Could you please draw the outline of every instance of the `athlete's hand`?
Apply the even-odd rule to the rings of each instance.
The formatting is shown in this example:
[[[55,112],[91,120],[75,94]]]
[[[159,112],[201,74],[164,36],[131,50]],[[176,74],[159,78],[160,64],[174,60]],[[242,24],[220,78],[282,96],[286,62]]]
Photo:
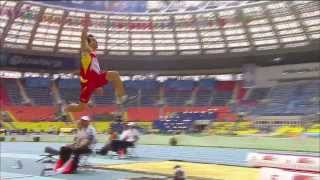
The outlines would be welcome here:
[[[89,16],[85,16],[82,20],[81,18],[81,25],[84,27],[88,27],[92,25],[92,24],[91,20]]]
[[[80,76],[80,82],[83,83],[87,83],[88,81],[89,80],[85,79]]]

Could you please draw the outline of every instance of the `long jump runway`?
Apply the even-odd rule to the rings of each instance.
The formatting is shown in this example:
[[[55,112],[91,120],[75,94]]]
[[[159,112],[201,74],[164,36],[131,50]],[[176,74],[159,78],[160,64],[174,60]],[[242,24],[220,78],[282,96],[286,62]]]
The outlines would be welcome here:
[[[79,170],[78,174],[66,175],[57,175],[48,177],[40,176],[44,164],[34,162],[42,157],[38,156],[43,153],[44,148],[47,146],[58,148],[64,144],[57,143],[38,143],[16,142],[5,142],[1,144],[1,171],[0,175],[1,179],[16,179],[53,180],[66,179],[71,180],[76,179],[80,180],[91,179],[95,179],[118,180],[123,179],[144,177],[148,176],[155,177],[162,177],[172,175],[174,166],[179,164],[185,169],[187,176],[193,179],[243,179],[243,177],[247,177],[251,180],[257,179],[258,175],[258,170],[253,168],[246,167],[246,157],[249,152],[253,152],[255,150],[222,148],[202,147],[178,147],[147,145],[138,145],[135,151],[138,158],[120,160],[116,160],[106,156],[93,156],[89,157],[89,163],[96,167],[92,170]],[[19,159],[23,167],[19,169],[13,168]],[[98,147],[103,146],[100,143]]]

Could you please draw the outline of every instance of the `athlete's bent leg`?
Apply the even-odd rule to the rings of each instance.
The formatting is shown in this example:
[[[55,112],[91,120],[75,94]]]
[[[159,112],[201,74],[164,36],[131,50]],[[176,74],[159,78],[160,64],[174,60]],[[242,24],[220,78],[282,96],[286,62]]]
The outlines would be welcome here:
[[[107,80],[110,82],[112,82],[113,87],[115,91],[116,95],[118,99],[123,98],[121,97],[125,96],[125,91],[123,83],[120,78],[120,76],[118,72],[116,71],[108,71],[106,75]]]
[[[83,111],[87,105],[87,103],[80,102],[79,104],[71,104],[67,106],[64,110],[67,112],[76,112]]]

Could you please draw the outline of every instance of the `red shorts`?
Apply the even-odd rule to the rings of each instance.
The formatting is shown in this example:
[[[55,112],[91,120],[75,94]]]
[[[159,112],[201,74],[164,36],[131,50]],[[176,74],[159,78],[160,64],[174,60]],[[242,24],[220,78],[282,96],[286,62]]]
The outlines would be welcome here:
[[[108,81],[106,77],[107,73],[108,72],[103,72],[103,73],[95,75],[94,78],[88,78],[88,81],[85,83],[81,83],[81,89],[80,98],[80,102],[84,103],[88,103],[92,94],[95,90],[96,89],[103,86],[108,84]]]

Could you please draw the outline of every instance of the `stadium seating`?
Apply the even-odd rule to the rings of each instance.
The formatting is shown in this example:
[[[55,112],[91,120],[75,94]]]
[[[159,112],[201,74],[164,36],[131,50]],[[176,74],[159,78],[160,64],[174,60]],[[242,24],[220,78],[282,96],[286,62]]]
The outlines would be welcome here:
[[[236,91],[235,93],[237,102],[241,102],[245,97],[247,93],[247,91],[248,89],[244,87],[242,81],[240,81],[236,82],[236,88],[237,86]]]
[[[80,91],[80,83],[78,79],[59,79],[58,82],[59,89],[61,97],[66,103],[77,102],[79,101]]]
[[[27,94],[30,99],[31,97],[32,102],[36,105],[52,105],[53,103],[53,97],[51,89],[51,83],[50,79],[44,78],[26,78],[24,81],[24,86]]]
[[[320,83],[317,79],[312,81],[303,81],[291,83],[281,83],[271,89],[267,99],[268,103],[261,105],[254,110],[252,114],[265,115],[297,115],[314,114],[319,112],[319,93]]]
[[[238,117],[229,110],[221,111],[224,107],[230,106],[234,112],[248,112],[255,115],[297,115],[314,114],[319,111],[319,94],[320,80],[302,81],[291,83],[282,83],[271,88],[255,88],[250,90],[248,95],[245,96],[246,90],[242,90],[242,87],[237,85],[235,81],[218,81],[210,79],[204,79],[197,82],[190,80],[167,80],[163,84],[155,80],[129,80],[124,82],[126,90],[129,95],[138,95],[137,101],[129,104],[128,113],[129,119],[135,121],[151,121],[155,120],[160,116],[160,112],[166,114],[174,112],[195,111],[206,111],[211,108],[219,109],[216,118],[217,121],[236,121]],[[51,80],[42,78],[26,78],[22,84],[26,90],[27,94],[34,103],[35,107],[44,106],[51,106],[55,104],[51,90]],[[61,97],[66,103],[75,102],[79,102],[80,86],[79,80],[75,79],[59,79],[57,83]],[[1,93],[1,97],[7,97],[6,104],[20,105],[22,101],[19,87],[15,79],[2,79]],[[104,86],[104,95],[94,95],[92,99],[96,107],[104,108],[108,113],[118,110],[114,107],[115,95],[112,85]],[[164,92],[164,98],[165,102],[163,111],[158,105],[162,87]],[[232,97],[236,97],[240,103],[236,103],[234,107],[228,104]],[[49,118],[29,118],[26,120],[53,119],[54,114]],[[187,101],[194,99],[193,104],[188,104]],[[25,120],[23,116],[17,115],[20,119]],[[94,107],[89,111],[95,111]]]
[[[254,111],[259,107],[260,107],[259,102],[264,99],[266,99],[268,95],[271,88],[265,87],[256,87],[258,88],[253,88],[246,93],[248,93],[246,97],[244,97],[239,101],[238,102],[240,103],[235,104],[232,108],[234,112],[240,113],[241,112],[245,112],[250,113]]]
[[[194,81],[192,80],[176,80],[170,79],[164,82],[165,94],[165,100],[167,105],[174,106],[182,106],[186,104],[188,100],[191,100],[191,97],[192,91],[194,87]]]
[[[147,106],[152,106],[156,105],[160,98],[160,84],[158,81],[154,80],[143,80],[141,81],[140,82],[141,91],[140,96],[141,94],[140,101],[140,106],[146,107]]]
[[[253,88],[248,95],[249,96],[245,99],[248,101],[253,101],[257,102],[258,101],[266,98],[270,90],[271,89],[267,87],[265,88]]]
[[[212,100],[213,90],[215,82],[214,80],[210,79],[203,79],[199,81],[198,86],[197,92],[196,94],[195,101],[194,105],[199,106],[209,106]]]
[[[108,85],[103,87],[103,95],[98,95],[96,94],[93,96],[95,104],[99,106],[102,105],[111,105],[115,103],[115,94],[113,88],[111,84]]]
[[[18,80],[16,79],[1,79],[4,81],[2,81],[4,85],[6,91],[9,98],[10,103],[13,104],[21,104],[22,102],[22,96],[21,96],[19,88],[16,81]]]
[[[126,92],[128,96],[135,96],[139,94],[140,94],[141,90],[140,89],[140,85],[139,81],[129,80],[128,81],[124,81],[124,85]],[[133,101],[128,104],[129,107],[135,106],[139,106],[139,103],[141,96],[138,96],[138,97],[137,101]]]
[[[231,99],[233,94],[233,92],[236,82],[234,81],[217,81],[215,87],[213,94],[213,98],[211,102],[211,105],[216,106],[223,106],[227,104]]]
[[[164,88],[159,81],[153,80],[132,80],[124,82],[126,90],[129,95],[138,95],[138,100],[129,106],[128,111],[128,119],[132,121],[153,121],[159,118],[160,112],[160,107],[157,106],[160,98],[160,89],[163,87],[166,93],[165,99],[170,99],[170,92],[179,92],[177,98],[169,100],[170,104],[165,104],[163,111],[164,115],[175,112],[194,111],[206,111],[212,107],[207,104],[203,107],[194,105],[190,106],[184,106],[186,101],[189,100],[194,89],[194,81],[187,80],[177,81],[179,80],[172,81],[171,85],[164,85]],[[50,88],[52,83],[49,79],[39,78],[28,78],[23,81],[22,85],[26,90],[27,94],[34,102],[34,106],[15,106],[6,107],[5,110],[9,111],[18,121],[51,121],[55,119],[56,108],[52,106],[57,102],[53,101],[53,95]],[[93,96],[93,101],[96,105],[92,108],[88,108],[84,111],[80,113],[72,113],[74,119],[78,118],[82,115],[89,114],[109,114],[118,110],[114,105],[115,99],[114,91],[112,85],[104,86],[104,95],[100,96],[96,95]],[[60,93],[61,99],[67,103],[78,102],[80,91],[80,84],[78,79],[59,79],[54,83],[56,83]],[[11,98],[15,98],[20,97],[20,100],[16,100],[17,105],[19,105],[22,100],[19,89],[15,79],[3,80],[8,82],[9,85],[5,84],[5,90],[10,89],[8,90],[19,94],[17,95],[12,95]],[[224,119],[230,111],[219,110],[225,108],[221,107],[213,107],[217,109],[220,118]],[[208,89],[213,89],[212,83],[209,88],[204,85],[199,85],[201,91]],[[39,109],[40,106],[44,108],[41,113],[35,114]],[[207,98],[207,103],[210,101]]]
[[[312,114],[317,113],[318,110],[319,112],[319,101],[316,99],[320,96],[319,92],[320,86],[320,81],[318,80],[319,81],[314,81],[302,83],[299,86],[296,92],[295,93],[295,98],[291,100],[289,104],[288,105],[287,112],[289,113],[308,114]]]
[[[137,100],[129,103],[128,105],[129,107],[146,106],[154,106],[157,102],[159,99],[160,84],[158,81],[154,80],[126,80],[128,81],[124,81],[124,84],[126,92],[129,96],[138,96]],[[111,105],[115,103],[115,93],[113,88],[112,85],[108,85],[104,87],[104,95],[96,95],[94,96],[94,100],[95,104],[100,105]]]

